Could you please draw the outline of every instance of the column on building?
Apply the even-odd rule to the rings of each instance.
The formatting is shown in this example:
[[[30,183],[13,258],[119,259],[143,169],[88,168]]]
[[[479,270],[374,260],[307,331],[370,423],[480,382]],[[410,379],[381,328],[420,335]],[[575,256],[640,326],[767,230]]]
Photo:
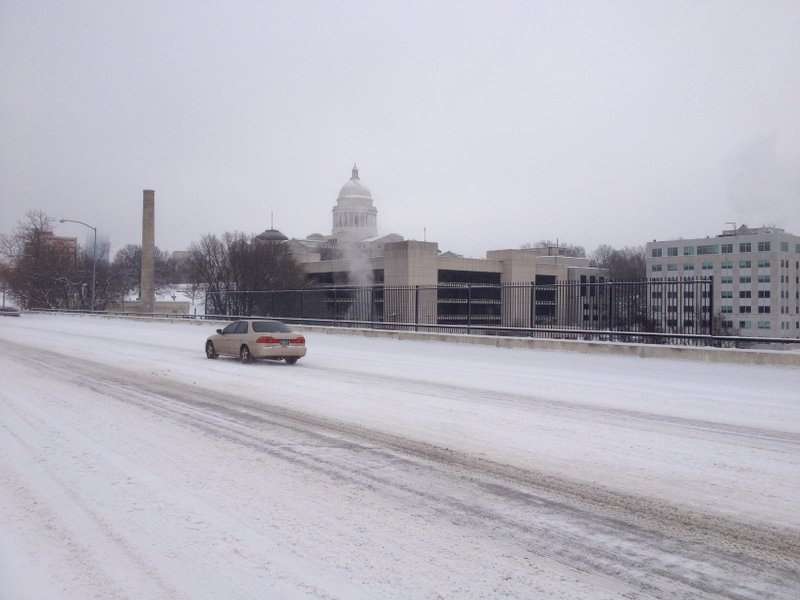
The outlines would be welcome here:
[[[417,319],[420,324],[437,324],[438,280],[438,247],[435,242],[401,241],[386,244],[384,248],[384,289],[385,317],[387,321],[401,323],[412,323]],[[395,292],[391,289],[396,287],[405,288]]]
[[[535,281],[536,273],[536,255],[529,251],[516,249],[488,251],[486,259],[500,261],[502,265],[501,280],[501,325],[507,327],[530,327],[534,325],[534,312],[532,308],[532,290],[530,284]],[[507,284],[518,284],[512,286]]]

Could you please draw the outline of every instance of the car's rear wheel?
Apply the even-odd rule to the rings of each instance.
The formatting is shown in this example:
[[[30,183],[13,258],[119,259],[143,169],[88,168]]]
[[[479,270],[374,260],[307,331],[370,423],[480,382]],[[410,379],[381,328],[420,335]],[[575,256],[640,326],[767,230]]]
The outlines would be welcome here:
[[[243,344],[240,349],[240,359],[243,364],[251,363],[254,360],[248,346]]]
[[[219,356],[215,349],[213,342],[207,341],[206,347],[205,349],[207,358],[211,359],[215,359]]]
[[[286,364],[293,365],[297,363],[298,359],[297,357],[286,357],[285,360]]]

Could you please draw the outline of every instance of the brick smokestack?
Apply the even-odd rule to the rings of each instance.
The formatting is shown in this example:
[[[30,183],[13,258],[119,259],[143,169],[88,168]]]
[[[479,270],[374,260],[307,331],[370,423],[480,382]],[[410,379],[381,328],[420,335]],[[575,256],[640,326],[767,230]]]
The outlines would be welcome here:
[[[155,301],[154,263],[155,249],[154,223],[155,219],[154,210],[154,190],[143,190],[142,251],[141,286],[141,313],[153,313]]]

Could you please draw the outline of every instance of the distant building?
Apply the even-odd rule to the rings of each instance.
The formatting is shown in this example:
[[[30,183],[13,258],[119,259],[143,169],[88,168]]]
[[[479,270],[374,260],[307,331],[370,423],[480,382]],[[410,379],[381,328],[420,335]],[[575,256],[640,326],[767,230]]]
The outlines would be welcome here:
[[[78,246],[76,237],[64,237],[56,236],[52,231],[42,230],[38,230],[34,232],[33,239],[26,241],[24,247],[24,256],[29,257],[33,257],[42,249],[52,250],[64,258],[74,260],[77,258],[77,250]]]
[[[292,239],[287,242],[294,256],[306,272],[310,282],[319,285],[381,285],[385,287],[420,286],[443,286],[449,284],[466,284],[494,286],[495,290],[486,290],[485,313],[469,316],[491,326],[528,327],[538,324],[531,321],[555,315],[559,311],[551,296],[532,301],[529,293],[512,300],[509,289],[501,290],[501,284],[551,284],[568,281],[593,283],[605,281],[606,270],[590,267],[588,259],[563,256],[560,248],[510,249],[488,251],[485,259],[466,258],[452,252],[440,252],[435,242],[407,240],[397,233],[379,235],[376,209],[370,191],[359,178],[358,166],[353,166],[351,179],[341,187],[333,212],[332,235],[313,234],[304,239]],[[451,323],[459,320],[462,301],[448,298],[442,293],[427,315],[420,316],[428,323]],[[582,314],[573,314],[565,325],[579,327],[596,318],[598,308],[588,296],[582,304]],[[411,319],[412,307],[397,307],[399,320]],[[281,233],[268,230],[263,235],[274,238]],[[531,301],[539,303],[532,311]]]
[[[673,321],[677,327],[677,315],[690,311],[713,310],[722,330],[745,336],[778,337],[800,337],[800,238],[775,227],[749,228],[744,225],[711,238],[679,239],[649,242],[646,246],[647,274],[651,279],[665,281],[698,277],[714,277],[714,299],[684,298],[672,291],[673,297],[665,297],[658,291],[651,292],[650,307],[653,312],[675,314]]]

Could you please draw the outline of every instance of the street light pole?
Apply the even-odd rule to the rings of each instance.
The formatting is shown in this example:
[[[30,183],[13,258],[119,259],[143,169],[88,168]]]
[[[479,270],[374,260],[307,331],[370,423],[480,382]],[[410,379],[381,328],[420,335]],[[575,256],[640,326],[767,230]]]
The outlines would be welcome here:
[[[63,223],[67,222],[80,224],[88,228],[93,230],[94,234],[93,247],[92,279],[91,300],[91,311],[95,312],[95,301],[96,279],[96,256],[97,234],[97,228],[79,220],[61,219],[58,222]]]

